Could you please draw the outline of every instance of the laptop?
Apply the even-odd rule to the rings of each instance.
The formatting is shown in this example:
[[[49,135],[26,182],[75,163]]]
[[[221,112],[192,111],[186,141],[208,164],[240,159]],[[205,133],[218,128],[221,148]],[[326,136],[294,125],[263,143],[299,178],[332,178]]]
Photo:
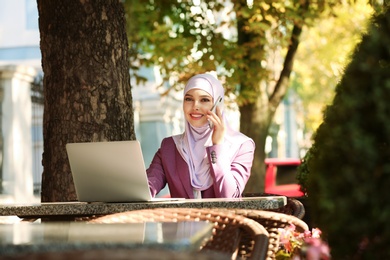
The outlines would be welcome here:
[[[67,143],[66,148],[77,196],[80,202],[142,202],[172,200],[179,200],[174,198],[152,198],[149,188],[143,156],[139,141],[134,140],[132,141],[95,142],[81,143]]]

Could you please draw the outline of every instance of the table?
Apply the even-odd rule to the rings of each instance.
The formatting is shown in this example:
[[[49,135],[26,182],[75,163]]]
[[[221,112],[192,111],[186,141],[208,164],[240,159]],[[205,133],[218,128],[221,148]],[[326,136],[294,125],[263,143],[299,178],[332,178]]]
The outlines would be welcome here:
[[[163,249],[179,251],[198,251],[200,247],[212,234],[213,225],[204,221],[186,221],[182,222],[153,222],[117,224],[95,224],[84,222],[54,222],[40,223],[20,222],[12,224],[0,224],[0,256],[44,252],[56,252],[77,250],[116,249],[158,248]]]
[[[264,196],[262,197],[252,197],[234,198],[196,199],[171,200],[155,202],[112,203],[95,203],[73,202],[42,203],[32,204],[4,205],[0,206],[0,216],[17,216],[21,218],[29,219],[44,218],[48,220],[70,220],[79,217],[97,215],[103,215],[133,210],[153,208],[177,208],[181,207],[188,208],[230,208],[253,209],[275,209],[285,206],[288,199],[284,196]]]

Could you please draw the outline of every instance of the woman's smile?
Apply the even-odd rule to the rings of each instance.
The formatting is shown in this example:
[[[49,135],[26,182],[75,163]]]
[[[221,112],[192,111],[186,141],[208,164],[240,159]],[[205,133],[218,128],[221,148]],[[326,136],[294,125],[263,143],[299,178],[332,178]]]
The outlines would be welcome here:
[[[191,115],[191,118],[192,116],[195,120],[199,119],[205,115],[201,114],[197,114],[193,113],[189,115]]]

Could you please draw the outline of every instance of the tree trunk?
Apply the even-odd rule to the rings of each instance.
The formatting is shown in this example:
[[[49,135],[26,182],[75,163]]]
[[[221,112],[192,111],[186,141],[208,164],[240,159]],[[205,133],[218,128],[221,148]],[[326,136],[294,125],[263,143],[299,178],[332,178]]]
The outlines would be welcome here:
[[[292,30],[287,53],[284,61],[283,68],[275,85],[261,89],[262,83],[268,78],[264,68],[262,68],[261,63],[265,56],[262,55],[264,46],[259,42],[259,32],[255,32],[246,30],[246,25],[250,23],[245,16],[237,16],[238,44],[243,50],[247,46],[251,46],[247,51],[243,58],[247,67],[240,72],[240,95],[246,96],[250,97],[248,102],[239,106],[241,118],[240,119],[240,131],[253,139],[256,143],[256,147],[252,169],[250,178],[245,188],[244,193],[260,193],[264,192],[265,172],[265,147],[267,135],[277,108],[283,99],[288,89],[289,83],[289,78],[291,73],[296,52],[299,44],[299,40],[302,30],[302,24],[295,24]],[[234,5],[236,10],[241,10],[247,4],[245,0],[235,0]],[[306,2],[303,8],[307,8]],[[251,97],[248,93],[252,93]]]
[[[266,139],[275,109],[269,107],[268,94],[266,91],[260,89],[261,82],[267,78],[265,70],[261,65],[261,59],[265,59],[264,45],[259,40],[259,32],[248,31],[246,28],[249,22],[247,16],[237,15],[238,49],[246,49],[246,53],[243,57],[243,63],[247,65],[239,72],[240,76],[240,95],[245,97],[247,101],[239,106],[240,114],[240,131],[254,140],[256,145],[253,164],[250,178],[245,188],[244,193],[260,193],[264,191],[264,187],[265,165],[264,160],[266,155],[264,149]],[[234,7],[237,14],[248,5],[246,0],[234,0]]]
[[[41,202],[68,201],[77,200],[65,147],[68,142],[89,142],[123,140],[135,140],[128,57],[128,44],[125,27],[125,20],[123,7],[119,0],[70,1],[37,0],[38,4],[42,59],[44,94],[45,98],[43,127],[44,141],[42,188]]]
[[[264,105],[256,104],[257,103],[245,105],[240,107],[240,115],[241,113],[240,122],[240,131],[255,140],[256,146],[251,174],[251,176],[245,188],[245,193],[260,193],[264,192],[265,165],[264,160],[266,156],[264,147],[265,147],[266,138],[268,134],[268,130],[272,121],[273,115],[268,109],[267,105],[263,104]]]

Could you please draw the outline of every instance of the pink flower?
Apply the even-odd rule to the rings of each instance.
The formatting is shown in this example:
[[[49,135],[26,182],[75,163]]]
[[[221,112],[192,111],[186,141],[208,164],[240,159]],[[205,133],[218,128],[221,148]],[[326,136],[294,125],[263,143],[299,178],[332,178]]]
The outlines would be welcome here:
[[[290,240],[292,236],[292,233],[290,229],[286,228],[287,229],[279,228],[278,227],[279,235],[279,241],[280,245],[284,247],[288,252],[291,252],[292,248],[291,242]]]
[[[306,259],[309,260],[326,260],[330,259],[330,251],[328,245],[318,238],[312,238],[310,242],[307,246],[306,251]]]
[[[320,237],[322,233],[322,232],[321,230],[317,228],[313,228],[312,231],[312,237],[315,238],[320,238]]]
[[[283,229],[281,228],[278,229],[280,242],[280,247],[276,256],[276,259],[285,259],[286,255],[290,259],[296,260],[300,260],[302,256],[307,260],[330,260],[330,250],[327,243],[323,242],[321,238],[322,231],[317,228],[313,228],[312,231],[306,231],[302,233],[296,231],[295,225],[291,225]]]

